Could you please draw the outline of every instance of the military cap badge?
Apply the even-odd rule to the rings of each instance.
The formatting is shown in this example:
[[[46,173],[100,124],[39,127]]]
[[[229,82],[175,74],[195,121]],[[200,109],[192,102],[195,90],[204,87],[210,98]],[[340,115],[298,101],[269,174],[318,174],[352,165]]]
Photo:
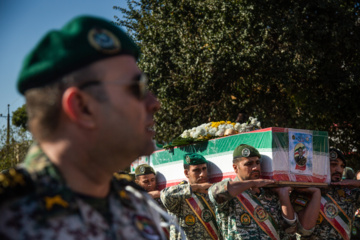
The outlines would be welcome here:
[[[144,174],[145,172],[145,167],[144,166],[140,166],[139,171],[140,174]]]
[[[249,157],[250,155],[250,150],[248,148],[244,148],[242,151],[243,158],[244,157]]]
[[[338,154],[334,151],[331,151],[330,154],[330,160],[336,160],[338,158]]]
[[[189,156],[186,156],[186,161],[189,165],[191,161],[191,160]]]
[[[119,52],[121,47],[120,41],[119,40],[114,34],[109,31],[105,29],[94,28],[89,31],[88,36],[89,43],[97,50],[103,53],[109,54],[113,54]]]

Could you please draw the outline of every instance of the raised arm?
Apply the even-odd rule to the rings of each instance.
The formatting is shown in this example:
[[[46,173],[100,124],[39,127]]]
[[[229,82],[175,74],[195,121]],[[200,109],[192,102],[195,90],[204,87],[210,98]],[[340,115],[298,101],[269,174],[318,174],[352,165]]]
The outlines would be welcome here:
[[[312,233],[316,224],[319,214],[320,209],[321,193],[320,189],[313,187],[311,188],[299,188],[295,191],[307,194],[310,199],[308,203],[305,208],[298,212],[299,219],[300,225],[298,229],[298,233],[303,236],[310,236]]]

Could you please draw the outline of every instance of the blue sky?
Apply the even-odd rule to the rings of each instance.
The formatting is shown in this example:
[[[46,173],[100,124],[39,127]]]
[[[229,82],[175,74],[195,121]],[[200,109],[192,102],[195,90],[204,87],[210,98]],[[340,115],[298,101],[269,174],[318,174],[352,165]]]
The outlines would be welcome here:
[[[123,7],[127,6],[126,0],[31,0],[0,0],[0,29],[2,29],[0,45],[0,114],[7,115],[7,105],[10,104],[10,113],[14,111],[25,103],[24,97],[17,92],[16,87],[16,81],[24,58],[30,51],[45,33],[51,29],[59,29],[72,18],[79,15],[93,15],[105,18],[110,20],[114,20],[113,16],[116,15],[120,17],[120,11],[112,9],[114,5]],[[0,127],[6,124],[6,118],[0,117]]]

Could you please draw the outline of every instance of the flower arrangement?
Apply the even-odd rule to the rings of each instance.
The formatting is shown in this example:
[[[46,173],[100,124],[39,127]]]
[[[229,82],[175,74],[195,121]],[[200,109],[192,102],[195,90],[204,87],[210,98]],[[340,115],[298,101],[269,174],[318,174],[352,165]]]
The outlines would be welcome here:
[[[177,138],[173,140],[171,144],[164,146],[164,148],[168,148],[176,146],[180,146],[190,144],[194,142],[205,141],[213,138],[225,136],[235,134],[242,132],[246,132],[262,128],[261,127],[261,122],[256,119],[258,118],[249,117],[248,121],[244,123],[237,123],[229,121],[225,121],[213,122],[205,123],[191,129],[186,130]]]

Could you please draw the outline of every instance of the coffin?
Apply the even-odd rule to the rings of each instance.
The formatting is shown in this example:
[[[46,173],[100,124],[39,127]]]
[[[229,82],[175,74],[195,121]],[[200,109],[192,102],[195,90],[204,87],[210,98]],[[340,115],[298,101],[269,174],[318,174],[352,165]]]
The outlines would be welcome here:
[[[261,163],[262,178],[273,179],[280,181],[320,183],[330,183],[329,148],[327,132],[285,128],[270,127],[264,129],[232,135],[190,145],[171,148],[173,149],[155,151],[151,156],[142,158],[132,165],[132,171],[140,163],[147,163],[153,166],[157,173],[158,187],[160,190],[166,187],[173,186],[186,179],[183,169],[183,155],[190,152],[195,152],[203,155],[209,162],[209,172],[208,174],[210,182],[217,182],[227,178],[235,178],[236,176],[233,170],[232,163],[232,157],[233,151],[239,144],[248,144],[257,148],[262,156]]]

